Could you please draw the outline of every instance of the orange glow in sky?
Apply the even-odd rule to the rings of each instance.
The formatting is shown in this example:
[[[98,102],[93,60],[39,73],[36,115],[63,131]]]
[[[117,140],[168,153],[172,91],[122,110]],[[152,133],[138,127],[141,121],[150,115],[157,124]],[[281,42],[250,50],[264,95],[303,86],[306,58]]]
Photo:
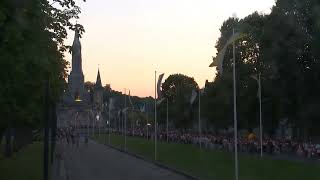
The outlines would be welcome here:
[[[195,78],[200,87],[203,87],[206,79],[213,81],[215,74],[215,70],[208,67],[211,62],[211,56],[216,54],[215,44],[220,35],[219,29],[224,20],[236,13],[240,19],[255,11],[263,13],[269,13],[271,8],[275,4],[274,0],[170,0],[89,0],[84,3],[79,1],[82,12],[78,22],[84,26],[86,31],[81,40],[82,46],[82,52],[83,70],[85,77],[85,81],[91,81],[95,82],[99,63],[102,82],[104,86],[106,84],[111,84],[112,89],[122,91],[126,88],[131,90],[131,95],[141,96],[141,97],[154,95],[154,72],[155,70],[165,73],[164,80],[169,74],[181,73]],[[72,44],[74,33],[70,31],[66,44]],[[67,59],[71,61],[71,56],[67,54]]]

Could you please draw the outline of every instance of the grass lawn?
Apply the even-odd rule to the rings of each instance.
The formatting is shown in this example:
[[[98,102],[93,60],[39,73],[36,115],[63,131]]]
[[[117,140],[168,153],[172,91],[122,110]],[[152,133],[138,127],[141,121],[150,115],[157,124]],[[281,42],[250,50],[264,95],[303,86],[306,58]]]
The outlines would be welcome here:
[[[41,180],[42,178],[42,173],[43,161],[42,163],[43,155],[43,147],[42,143],[36,142],[34,143],[29,145],[18,152],[13,154],[13,157],[9,158],[4,158],[0,157],[0,180]]]
[[[172,143],[158,142],[158,161],[171,167],[178,169],[202,179],[219,180],[234,180],[234,154],[232,153],[217,151],[201,150],[193,145],[189,145]],[[239,179],[242,180],[320,180],[320,164],[311,164],[295,162],[284,160],[276,160],[268,158],[261,159],[254,156],[241,154],[239,157]],[[154,159],[154,145],[153,141],[134,137],[127,137],[127,151],[138,154],[150,159]],[[111,135],[111,144],[122,149],[124,145],[124,137],[117,135]],[[101,136],[96,138],[100,143],[105,143],[105,137]]]

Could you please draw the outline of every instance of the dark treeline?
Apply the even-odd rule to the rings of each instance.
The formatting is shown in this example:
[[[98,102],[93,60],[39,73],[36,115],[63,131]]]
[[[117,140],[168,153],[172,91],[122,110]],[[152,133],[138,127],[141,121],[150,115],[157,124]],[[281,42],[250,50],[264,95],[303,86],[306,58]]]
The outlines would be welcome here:
[[[269,135],[275,135],[281,129],[291,129],[294,137],[305,138],[316,137],[320,136],[320,114],[317,110],[320,106],[320,49],[320,2],[315,0],[300,1],[296,0],[278,0],[270,15],[263,15],[256,12],[242,19],[230,18],[223,23],[220,29],[221,35],[216,44],[218,53],[232,34],[233,30],[244,33],[247,35],[236,42],[237,91],[238,125],[240,129],[250,131],[259,126],[259,101],[257,96],[258,86],[257,81],[251,77],[261,73],[262,89],[262,112],[264,132]],[[205,90],[201,101],[203,125],[204,130],[214,131],[233,127],[233,109],[232,54],[232,45],[226,51],[222,75],[219,70],[214,81],[206,84]],[[174,123],[176,127],[195,128],[197,121],[197,108],[194,104],[190,112],[190,106],[183,97],[174,103],[169,97],[171,107],[177,107],[170,110],[173,116],[179,114],[180,118],[174,117],[174,121],[180,121],[180,123]],[[172,96],[166,81],[162,86],[162,90]],[[165,106],[161,106],[162,117],[165,117]],[[190,90],[185,92],[185,96],[191,96]],[[183,110],[179,107],[178,103],[183,104]],[[171,89],[176,87],[169,85]]]
[[[9,156],[13,150],[17,151],[22,147],[32,141],[32,130],[38,129],[42,129],[45,109],[49,107],[44,106],[46,80],[49,81],[50,103],[53,106],[59,99],[65,87],[65,82],[68,64],[64,55],[70,47],[64,44],[64,40],[67,36],[67,30],[73,30],[77,29],[81,34],[84,30],[80,24],[74,24],[70,21],[79,17],[80,9],[73,0],[26,0],[22,1],[18,0],[0,0],[0,79],[1,83],[0,88],[0,145],[3,136],[6,135],[6,143],[5,154]],[[10,137],[14,137],[12,142]]]
[[[232,34],[233,30],[244,33],[247,35],[236,42],[237,91],[238,125],[239,129],[250,131],[259,127],[259,112],[258,85],[256,80],[251,77],[261,73],[262,91],[262,115],[265,134],[271,135],[290,129],[292,136],[305,139],[320,136],[320,114],[317,110],[320,106],[320,52],[318,48],[320,48],[320,2],[315,0],[300,1],[296,0],[278,0],[269,15],[263,15],[255,12],[242,19],[230,18],[223,23],[220,29],[221,35],[216,44],[218,53]],[[233,110],[232,53],[232,45],[226,52],[222,75],[218,69],[214,82],[206,83],[201,99],[203,131],[215,131],[232,127],[233,123]],[[197,127],[198,99],[196,99],[194,104],[190,106],[190,97],[193,91],[199,88],[192,78],[179,74],[175,74],[166,79],[162,86],[162,91],[169,104],[170,126],[174,128],[189,129]],[[166,121],[166,102],[164,101],[158,107],[160,125],[164,125]]]
[[[289,127],[293,128],[293,135],[297,137],[309,138],[311,136],[319,136],[320,124],[320,113],[317,111],[320,106],[320,87],[319,83],[320,77],[320,52],[318,48],[320,47],[320,28],[319,24],[320,18],[320,2],[315,0],[308,0],[304,1],[294,0],[278,0],[273,8],[270,15],[262,15],[254,13],[242,19],[230,18],[224,22],[220,30],[222,35],[217,42],[216,47],[219,51],[232,33],[233,28],[239,32],[243,32],[247,35],[236,43],[237,90],[238,104],[239,128],[250,129],[258,126],[259,112],[257,94],[258,83],[250,76],[261,73],[262,85],[263,122],[265,131],[269,134],[273,135],[281,123],[285,123]],[[232,67],[231,63],[232,55],[232,47],[230,47],[225,55],[224,68],[224,72],[222,75],[218,72],[215,81],[209,84],[207,89],[204,107],[207,108],[206,114],[211,123],[220,128],[226,127],[232,123],[233,118],[232,113],[233,98],[232,93]]]

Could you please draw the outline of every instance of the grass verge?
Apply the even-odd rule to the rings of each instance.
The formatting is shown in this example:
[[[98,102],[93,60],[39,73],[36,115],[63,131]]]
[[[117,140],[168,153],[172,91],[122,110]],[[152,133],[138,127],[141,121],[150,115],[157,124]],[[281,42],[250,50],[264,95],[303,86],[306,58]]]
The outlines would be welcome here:
[[[206,150],[202,150],[192,145],[180,144],[175,143],[157,142],[158,150],[158,161],[161,163],[177,169],[202,179],[226,180],[230,180],[234,179],[234,158],[233,153],[218,151]],[[255,156],[240,154],[239,157],[239,180],[282,180],[286,179],[291,180],[320,180],[320,164],[301,163],[287,160],[277,160],[270,158],[260,158]],[[127,149],[129,152],[137,154],[151,160],[154,158],[154,143],[153,141],[135,137],[127,137]],[[110,144],[119,148],[124,148],[124,137],[119,135],[111,135]],[[106,142],[106,137],[103,135],[95,138],[98,142],[102,143]]]
[[[18,152],[13,154],[14,155],[10,158],[1,158],[0,161],[0,179],[3,180],[40,180],[44,177],[42,175],[43,161],[42,163],[43,155],[43,144],[39,142],[35,142],[35,143],[29,145]]]

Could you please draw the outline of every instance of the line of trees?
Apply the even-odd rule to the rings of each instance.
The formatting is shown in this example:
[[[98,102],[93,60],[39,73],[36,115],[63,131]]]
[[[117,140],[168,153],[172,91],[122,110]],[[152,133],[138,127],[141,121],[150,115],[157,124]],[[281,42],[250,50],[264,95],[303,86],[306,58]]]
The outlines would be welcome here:
[[[239,128],[250,131],[259,126],[258,85],[252,75],[261,74],[262,84],[263,125],[266,133],[274,136],[281,125],[293,130],[292,135],[301,138],[320,136],[320,114],[317,110],[320,106],[320,50],[320,28],[319,24],[320,18],[320,2],[315,0],[300,1],[296,0],[277,0],[270,15],[263,15],[255,12],[242,19],[230,18],[223,23],[220,29],[221,35],[216,44],[216,49],[220,52],[226,42],[231,36],[234,28],[237,32],[242,32],[247,35],[236,42],[237,90],[238,123]],[[232,47],[229,47],[225,55],[225,60],[223,66],[223,74],[218,70],[214,81],[207,84],[203,96],[202,109],[205,128],[213,130],[225,129],[233,125],[233,104]],[[188,120],[178,117],[174,117],[174,121],[179,121],[182,125],[175,123],[176,127],[192,127],[196,119],[197,107],[191,108],[186,103],[182,109],[171,109],[171,114],[184,114]],[[170,82],[170,76],[162,86],[163,93],[171,99],[172,94],[177,95],[179,91],[171,92],[177,87]],[[175,103],[175,107],[186,102],[186,98],[182,98]],[[190,96],[190,91],[186,90],[191,86],[186,86],[184,96]],[[162,117],[165,117],[165,106],[161,106]]]
[[[257,90],[257,82],[249,76],[261,73],[262,81],[263,112],[264,124],[266,131],[270,134],[275,134],[275,131],[279,126],[281,120],[286,119],[288,124],[293,128],[293,133],[295,136],[307,138],[311,136],[319,136],[320,124],[320,113],[317,111],[320,106],[319,84],[320,76],[320,54],[318,49],[320,46],[320,28],[319,24],[320,16],[320,2],[315,0],[297,1],[299,0],[278,0],[273,8],[270,15],[262,15],[256,12],[242,19],[230,18],[224,22],[220,30],[222,35],[217,42],[216,46],[218,53],[232,33],[232,29],[246,33],[247,35],[236,43],[236,59],[238,87],[237,95],[238,97],[238,103],[239,127],[248,129],[257,127],[258,123],[258,102],[256,94]],[[209,85],[206,99],[207,115],[212,122],[219,127],[225,127],[233,121],[231,115],[232,105],[232,66],[231,62],[232,54],[231,46],[225,55],[224,70],[223,76],[218,72],[215,81]]]
[[[5,153],[8,157],[11,152],[11,136],[14,136],[13,148],[16,151],[32,140],[31,129],[39,129],[43,126],[45,108],[44,103],[45,82],[49,79],[50,85],[50,102],[53,103],[58,101],[65,87],[65,82],[68,64],[64,55],[68,50],[70,46],[65,45],[64,40],[67,36],[67,29],[73,30],[77,29],[81,34],[84,30],[81,25],[72,23],[72,19],[78,18],[80,11],[74,0],[27,0],[23,1],[15,0],[0,0],[0,79],[1,83],[0,88],[0,145],[4,134],[6,134],[6,146]]]
[[[221,35],[215,46],[219,52],[230,37],[234,29],[239,32],[243,32],[247,35],[236,42],[236,50],[238,114],[239,129],[250,130],[259,127],[259,101],[257,95],[258,85],[252,75],[261,74],[262,86],[263,125],[266,134],[275,135],[279,129],[292,129],[292,136],[306,139],[311,137],[320,136],[320,114],[317,110],[320,106],[320,52],[318,48],[320,48],[320,2],[316,0],[277,0],[270,15],[265,15],[255,12],[242,19],[230,18],[223,23],[220,29]],[[229,128],[233,123],[233,116],[232,51],[232,47],[229,47],[225,55],[225,60],[223,66],[223,75],[218,70],[214,81],[206,84],[205,90],[202,99],[202,117],[205,130],[219,130]],[[171,123],[175,128],[186,129],[195,127],[197,118],[197,102],[191,107],[189,100],[192,90],[198,90],[198,86],[192,78],[179,74],[175,74],[166,79],[162,86],[162,93],[169,102],[169,111]],[[166,124],[166,101],[159,105],[159,123]]]

